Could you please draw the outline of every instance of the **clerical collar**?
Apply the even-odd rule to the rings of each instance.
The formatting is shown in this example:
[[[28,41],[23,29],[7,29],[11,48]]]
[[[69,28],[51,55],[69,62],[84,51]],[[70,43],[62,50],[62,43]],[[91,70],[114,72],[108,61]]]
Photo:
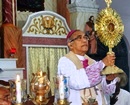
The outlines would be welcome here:
[[[76,55],[80,60],[84,60],[85,58],[85,57],[77,54]]]

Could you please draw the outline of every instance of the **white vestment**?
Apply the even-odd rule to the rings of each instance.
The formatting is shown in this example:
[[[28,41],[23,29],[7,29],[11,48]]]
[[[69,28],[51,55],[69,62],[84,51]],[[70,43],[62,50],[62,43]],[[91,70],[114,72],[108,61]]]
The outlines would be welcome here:
[[[130,92],[127,91],[123,89],[120,89],[120,93],[117,95],[118,99],[116,103],[113,105],[130,105]],[[109,95],[106,95],[107,100],[109,103],[106,105],[110,105],[110,97]]]
[[[83,92],[85,89],[86,91],[89,90],[84,88],[90,88],[91,84],[89,80],[89,77],[85,70],[87,70],[82,67],[83,66],[81,62],[83,60],[87,58],[88,59],[88,63],[90,66],[93,62],[93,64],[97,63],[86,55],[86,56],[75,55],[74,53],[70,52],[67,56],[61,57],[58,64],[58,75],[64,75],[65,77],[69,77],[69,79],[70,95],[68,99],[70,103],[71,102],[73,102],[69,105],[82,105],[83,102],[81,97],[83,96],[83,98],[87,98],[86,95],[80,93]],[[105,89],[103,90],[102,91],[102,86],[106,88],[107,88],[106,84],[107,83],[102,81],[102,84],[104,84],[99,86],[101,87],[96,86],[96,88],[98,88],[96,92],[97,92],[97,95],[95,97],[98,102],[98,105],[105,105],[107,104],[103,104],[102,99],[103,97],[104,99],[104,93],[103,93]],[[110,88],[110,90],[115,91],[115,84],[117,82],[114,82],[112,88],[113,86],[112,90],[109,86],[108,91],[109,89]],[[102,65],[100,65],[100,69],[101,71],[104,67],[104,64],[102,62],[98,62]],[[104,81],[106,80],[104,77]],[[94,67],[96,67],[95,65]]]
[[[71,60],[66,57],[61,57],[58,64],[58,75],[64,75],[66,77],[70,77],[69,79],[70,95],[68,100],[73,103],[70,104],[73,105],[82,105],[82,103],[80,93],[81,90],[84,90],[84,88],[90,87],[90,83],[88,79],[88,76],[87,76],[84,68],[79,69],[77,70],[76,66]],[[84,56],[81,56],[77,55],[77,56],[80,60],[84,60],[85,59]],[[104,67],[103,65],[102,69]]]

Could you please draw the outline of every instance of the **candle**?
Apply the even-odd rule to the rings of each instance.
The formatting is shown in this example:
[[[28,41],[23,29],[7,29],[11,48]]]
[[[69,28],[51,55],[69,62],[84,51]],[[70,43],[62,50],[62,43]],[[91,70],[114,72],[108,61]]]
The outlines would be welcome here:
[[[64,95],[64,80],[63,82],[64,78],[63,75],[59,75],[61,76],[58,76],[59,82],[59,97],[60,99],[64,99],[65,98]]]
[[[17,103],[21,103],[21,84],[20,75],[17,75],[16,78],[16,101]]]

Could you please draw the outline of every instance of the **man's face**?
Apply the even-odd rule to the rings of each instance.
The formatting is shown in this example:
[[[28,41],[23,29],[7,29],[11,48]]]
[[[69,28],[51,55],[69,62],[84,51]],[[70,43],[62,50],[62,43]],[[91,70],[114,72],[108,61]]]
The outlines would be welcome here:
[[[69,43],[68,44],[69,47],[71,51],[72,51],[76,54],[80,55],[84,55],[88,50],[88,37],[84,35],[86,34],[81,31],[77,31],[75,32],[74,32],[70,39],[71,39]]]
[[[112,81],[113,80],[117,77],[118,77],[118,74],[110,74],[106,76],[106,78],[108,81]]]

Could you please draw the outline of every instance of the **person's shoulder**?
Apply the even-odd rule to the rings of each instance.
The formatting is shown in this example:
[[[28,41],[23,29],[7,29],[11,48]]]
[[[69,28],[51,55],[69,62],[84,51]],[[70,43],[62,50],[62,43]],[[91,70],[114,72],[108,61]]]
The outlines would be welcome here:
[[[70,61],[66,56],[64,56],[60,58],[59,61],[60,62],[66,62],[66,63]]]
[[[130,96],[130,92],[126,91],[128,90],[120,89],[120,91],[124,94],[126,94]]]
[[[72,66],[73,68],[74,64],[69,58],[68,58],[64,56],[65,57],[61,57],[58,62],[58,67],[61,68],[59,67],[64,68],[62,67],[66,68]]]
[[[64,56],[60,58],[59,61],[64,60],[66,60],[68,58]]]

